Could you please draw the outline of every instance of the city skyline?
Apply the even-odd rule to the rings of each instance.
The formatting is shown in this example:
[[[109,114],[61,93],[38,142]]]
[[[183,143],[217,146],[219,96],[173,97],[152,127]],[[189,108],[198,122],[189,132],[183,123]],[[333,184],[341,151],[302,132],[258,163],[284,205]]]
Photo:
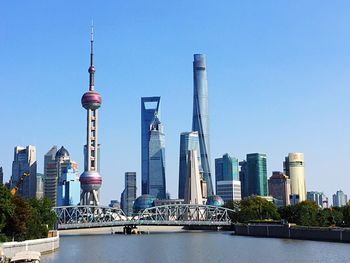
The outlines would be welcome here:
[[[216,35],[211,23],[204,21],[203,27],[209,27],[206,33],[194,31],[195,22],[188,17],[191,4],[175,7],[176,11],[184,11],[185,22],[175,27],[175,11],[164,12],[171,18],[159,17],[166,20],[166,25],[181,32],[177,45],[170,45],[172,52],[167,49],[157,49],[158,45],[142,53],[142,43],[148,47],[157,42],[169,43],[160,35],[164,34],[172,40],[176,37],[155,26],[156,19],[145,17],[144,27],[136,17],[141,11],[137,9],[131,20],[124,17],[116,18],[108,11],[104,19],[102,15],[104,8],[98,8],[95,15],[88,12],[76,23],[70,16],[72,11],[60,18],[51,12],[36,19],[27,11],[38,7],[5,5],[3,10],[16,10],[24,13],[17,23],[5,11],[2,20],[10,22],[12,32],[1,25],[0,31],[6,40],[1,45],[1,54],[6,62],[1,67],[5,97],[4,134],[0,156],[0,164],[4,169],[4,178],[7,182],[11,174],[12,152],[15,145],[34,145],[37,149],[38,172],[43,172],[44,153],[54,144],[67,146],[79,165],[83,168],[84,115],[79,105],[79,99],[86,86],[87,43],[90,19],[94,15],[98,42],[96,49],[98,70],[98,89],[104,97],[100,128],[101,156],[101,172],[105,181],[101,189],[103,203],[107,204],[110,199],[117,199],[122,191],[124,172],[128,170],[136,171],[140,183],[139,99],[143,96],[161,95],[162,99],[162,117],[167,133],[167,187],[173,197],[177,196],[179,134],[191,128],[192,86],[191,55],[200,52],[207,54],[208,65],[211,126],[211,168],[216,158],[227,152],[241,160],[250,152],[267,153],[268,177],[276,170],[282,170],[283,157],[290,152],[303,152],[305,156],[305,175],[307,190],[324,191],[329,198],[340,188],[346,193],[350,192],[349,186],[341,187],[347,182],[346,163],[350,147],[347,137],[349,130],[346,101],[348,97],[349,45],[344,45],[348,40],[344,33],[349,20],[339,8],[338,18],[334,18],[325,10],[337,8],[327,5],[312,14],[312,4],[303,4],[306,11],[299,10],[291,3],[291,12],[303,14],[309,10],[315,25],[304,19],[300,22],[290,20],[289,12],[279,6],[275,7],[271,5],[252,7],[247,4],[240,7],[225,3],[229,10],[251,10],[258,12],[258,18],[254,20],[250,12],[247,17],[232,18],[223,6],[211,7],[222,13],[222,19],[206,9],[207,14],[214,19],[214,24],[222,25]],[[147,39],[145,34],[139,34],[141,44],[128,46],[134,39],[121,19],[135,22],[130,26],[137,32],[152,32],[153,40]],[[58,130],[55,114],[58,109],[63,116],[69,116],[65,121],[70,129]],[[256,22],[264,17],[258,8],[268,11],[274,15],[260,24]],[[272,35],[285,29],[291,34],[279,34],[279,40]],[[256,38],[261,39],[256,51],[251,43]],[[46,26],[42,25],[49,14],[54,17]],[[238,29],[239,18],[243,23],[246,33]],[[135,79],[132,72],[136,66],[140,77]],[[332,26],[326,27],[324,17],[331,21]],[[29,27],[25,28],[21,23],[31,20]],[[200,11],[195,11],[194,18],[201,18]],[[130,11],[129,6],[121,5],[122,10]],[[237,34],[233,37],[226,34],[232,30]],[[178,100],[184,101],[180,108],[176,107]],[[158,9],[166,11],[165,5],[159,5]],[[272,23],[280,20],[280,24],[267,27]],[[189,29],[185,30],[184,23],[189,23]],[[112,34],[119,34],[123,37],[114,38]],[[330,157],[333,165],[326,165]],[[233,28],[224,27],[225,21]],[[68,41],[62,44],[62,35]],[[125,127],[130,127],[126,136]],[[327,40],[320,35],[330,36]],[[333,181],[327,179],[331,174]],[[73,4],[73,10],[79,8]]]

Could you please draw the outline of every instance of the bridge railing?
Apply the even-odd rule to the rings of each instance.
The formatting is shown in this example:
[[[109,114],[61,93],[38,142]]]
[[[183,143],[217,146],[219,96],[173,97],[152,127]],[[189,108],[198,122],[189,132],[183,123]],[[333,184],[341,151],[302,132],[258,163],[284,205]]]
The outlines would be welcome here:
[[[216,225],[230,225],[231,221],[229,213],[234,211],[226,208],[206,205],[182,204],[173,204],[153,207],[145,209],[132,217],[127,217],[121,209],[101,206],[71,206],[53,207],[58,219],[58,229],[93,227],[113,226],[134,225]]]
[[[126,221],[127,217],[121,209],[101,206],[90,206],[84,205],[86,206],[70,206],[54,207],[53,209],[57,216],[58,220],[57,224],[75,224],[94,223],[98,223],[120,221]]]
[[[172,221],[183,222],[194,221],[199,222],[203,221],[208,222],[231,222],[228,212],[232,210],[226,208],[214,206],[191,204],[176,204],[172,205],[165,205],[148,208],[140,212],[134,219],[140,221]]]

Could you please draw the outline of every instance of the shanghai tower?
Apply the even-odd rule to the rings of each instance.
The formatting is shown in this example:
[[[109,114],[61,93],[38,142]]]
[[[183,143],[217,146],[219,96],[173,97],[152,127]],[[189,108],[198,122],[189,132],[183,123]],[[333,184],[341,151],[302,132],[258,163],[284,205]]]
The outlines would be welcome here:
[[[98,109],[101,105],[102,101],[100,94],[94,90],[94,80],[95,68],[93,64],[93,30],[91,33],[91,41],[90,66],[88,70],[89,74],[89,90],[85,92],[81,99],[82,106],[86,109],[87,113],[86,140],[85,160],[85,171],[80,175],[81,193],[81,198],[80,205],[99,205],[99,190],[102,183],[102,179],[98,171],[99,158],[98,151]]]
[[[208,101],[208,87],[207,78],[206,63],[206,59],[205,55],[201,54],[194,54],[193,69],[194,92],[193,99],[193,112],[192,131],[197,131],[199,139],[201,164],[203,171],[203,176],[206,182],[207,182],[208,196],[213,195],[213,188],[211,176],[210,163],[209,129]]]

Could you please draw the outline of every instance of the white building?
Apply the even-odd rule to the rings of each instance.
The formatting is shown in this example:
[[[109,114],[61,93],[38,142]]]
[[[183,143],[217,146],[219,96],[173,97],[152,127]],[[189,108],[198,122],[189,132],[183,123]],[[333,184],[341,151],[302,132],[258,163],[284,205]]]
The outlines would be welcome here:
[[[302,153],[289,153],[288,156],[285,161],[284,165],[285,173],[290,179],[291,185],[291,194],[300,197],[298,198],[299,202],[301,202],[307,199],[306,194],[305,176],[304,173],[304,154]]]
[[[233,180],[231,181],[218,181],[216,182],[217,190],[216,194],[220,196],[224,201],[224,202],[231,201],[237,201],[241,200],[241,183],[242,182]]]

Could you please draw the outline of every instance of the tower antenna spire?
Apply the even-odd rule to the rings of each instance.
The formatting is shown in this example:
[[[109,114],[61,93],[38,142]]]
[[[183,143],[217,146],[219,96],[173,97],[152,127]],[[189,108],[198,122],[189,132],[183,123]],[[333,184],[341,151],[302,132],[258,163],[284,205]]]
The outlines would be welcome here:
[[[92,19],[91,26],[91,37],[90,41],[91,45],[91,52],[90,56],[91,54],[90,66],[93,66],[93,50],[94,34],[94,28],[93,21]]]
[[[95,69],[93,60],[94,56],[93,48],[94,38],[94,28],[93,21],[92,19],[91,27],[91,31],[90,48],[91,48],[90,55],[90,63],[89,72],[90,76],[89,80],[89,89],[90,91],[94,90],[94,77]]]

